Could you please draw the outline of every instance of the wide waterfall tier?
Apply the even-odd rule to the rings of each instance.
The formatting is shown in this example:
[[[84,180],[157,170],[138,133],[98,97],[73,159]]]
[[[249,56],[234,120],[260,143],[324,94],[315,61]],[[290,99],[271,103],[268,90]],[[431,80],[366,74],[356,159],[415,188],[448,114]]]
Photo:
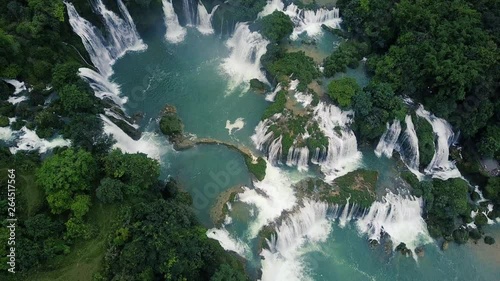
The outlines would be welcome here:
[[[449,160],[449,148],[454,140],[454,134],[451,125],[445,120],[435,116],[428,111],[427,112],[421,104],[416,112],[417,115],[427,120],[432,126],[433,131],[435,135],[435,153],[430,163],[425,170],[425,173],[444,180],[450,178],[461,177],[460,173],[453,162]]]
[[[162,0],[163,9],[164,15],[164,20],[166,28],[165,38],[168,42],[173,43],[179,43],[183,41],[187,33],[186,29],[180,25],[178,17],[174,10],[173,6],[171,1],[166,0]]]
[[[285,7],[285,4],[280,0],[270,0],[259,14],[258,17],[263,17],[272,13],[275,11],[279,11],[283,12],[290,17],[295,26],[293,31],[290,37],[292,40],[296,40],[300,34],[305,33],[310,37],[314,37],[320,35],[322,32],[322,24],[331,28],[340,28],[341,18],[340,19],[339,9],[335,8],[329,10],[322,8],[315,10],[311,10],[301,9],[293,3]]]
[[[200,0],[198,3],[198,7],[197,20],[196,27],[200,33],[205,34],[213,34],[214,32],[211,21],[213,16],[219,5],[217,5],[213,7],[211,12],[209,13],[208,13],[206,8]]]
[[[417,134],[410,114],[405,117],[406,130],[401,134],[400,120],[394,120],[391,125],[387,124],[387,129],[381,137],[374,153],[379,157],[383,155],[390,158],[394,150],[398,151],[402,160],[411,172],[415,174],[420,180],[424,176],[419,170],[420,159],[419,158],[419,143]],[[417,116],[426,119],[432,126],[435,137],[435,152],[431,162],[424,170],[425,174],[445,180],[449,178],[461,177],[460,173],[453,162],[449,160],[449,148],[454,140],[454,134],[449,123],[445,119],[438,118],[426,110],[420,105],[416,112]]]
[[[276,230],[277,236],[273,236],[269,241],[267,239],[268,249],[263,249],[262,254],[262,280],[307,280],[307,276],[306,264],[302,261],[301,257],[305,252],[302,250],[308,245],[313,245],[317,243],[326,241],[332,229],[331,221],[327,218],[328,204],[320,202],[304,201],[304,206],[284,221]]]
[[[269,42],[262,37],[262,35],[257,32],[251,32],[247,23],[237,23],[235,31],[231,38],[227,40],[226,45],[230,51],[230,56],[222,61],[221,67],[222,71],[230,77],[228,89],[231,92],[239,86],[243,84],[248,88],[250,79],[256,78],[267,83],[268,82],[264,73],[261,69],[261,57],[266,53]]]
[[[325,176],[325,180],[328,182],[355,169],[359,166],[362,154],[357,149],[357,139],[353,132],[349,127],[353,119],[353,111],[343,111],[334,105],[329,105],[322,102],[314,109],[314,118],[318,123],[319,127],[328,139],[328,149],[323,161],[320,162],[321,169]]]
[[[122,56],[128,51],[132,51],[143,50],[147,48],[140,37],[129,13],[125,6],[121,0],[117,1],[120,12],[123,18],[121,18],[113,12],[107,9],[101,0],[90,1],[97,14],[101,17],[106,28],[107,35],[105,40],[105,38],[96,27],[79,15],[74,7],[71,3],[65,2],[67,8],[70,24],[73,30],[81,39],[94,65],[104,77],[108,78],[113,74],[112,66],[116,60]]]

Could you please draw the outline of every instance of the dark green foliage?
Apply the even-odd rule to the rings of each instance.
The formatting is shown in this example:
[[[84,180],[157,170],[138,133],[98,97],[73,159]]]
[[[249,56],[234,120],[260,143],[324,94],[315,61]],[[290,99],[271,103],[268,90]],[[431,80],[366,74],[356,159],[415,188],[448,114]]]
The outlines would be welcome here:
[[[486,131],[483,135],[481,139],[478,147],[479,151],[483,156],[488,157],[494,157],[498,158],[500,155],[500,127],[497,125],[490,125],[486,127]]]
[[[101,180],[100,184],[96,190],[96,195],[99,200],[103,203],[111,203],[118,202],[123,200],[123,192],[126,188],[125,184],[118,180],[110,178],[105,178]]]
[[[85,91],[81,91],[76,85],[64,85],[58,93],[60,97],[63,108],[67,116],[72,116],[76,112],[88,112],[92,110],[94,106],[93,96],[89,93]]]
[[[292,75],[292,79],[297,79],[301,82],[297,88],[300,91],[305,91],[308,84],[312,82],[315,78],[319,77],[320,72],[319,72],[313,59],[305,55],[304,51],[298,51],[300,52],[281,53],[269,63],[264,63],[264,66],[271,75],[282,82],[288,81],[290,75]]]
[[[172,280],[209,280],[223,263],[241,272],[241,268],[236,260],[222,249],[216,241],[207,238],[205,229],[198,224],[192,211],[188,206],[172,200],[157,199],[153,201],[136,204],[125,214],[120,224],[120,231],[116,231],[116,246],[109,248],[104,273],[107,278],[120,280],[135,279],[145,275],[167,276]]]
[[[338,80],[333,80],[328,86],[328,94],[332,100],[333,100],[339,105],[343,108],[347,108],[351,107],[352,100],[354,96],[361,92],[361,89],[354,78],[349,77],[345,77]]]
[[[62,123],[58,116],[49,108],[46,108],[38,113],[35,117],[36,131],[37,135],[42,138],[49,138],[54,134],[55,130],[62,128]]]
[[[415,130],[417,134],[418,138],[418,143],[420,159],[420,166],[425,167],[430,163],[434,155],[435,149],[434,137],[434,133],[431,125],[426,119],[419,117],[412,119],[416,122],[414,124],[415,126]]]
[[[287,93],[285,90],[281,90],[276,94],[275,99],[275,101],[268,106],[265,110],[263,114],[261,119],[263,120],[269,118],[274,115],[274,114],[283,112],[286,103],[287,97],[286,98]]]
[[[160,129],[162,133],[168,136],[174,136],[180,134],[182,134],[183,130],[183,127],[182,122],[179,117],[171,115],[165,115],[161,117],[160,122]]]
[[[255,78],[250,80],[250,88],[259,92],[265,92],[267,88],[266,84]]]
[[[268,39],[272,42],[279,42],[288,37],[292,33],[293,29],[293,23],[287,15],[280,11],[274,11],[273,13],[262,18],[259,22],[261,26],[261,33]]]
[[[241,272],[241,271],[234,268],[225,264],[222,264],[209,281],[245,281],[249,279]]]
[[[66,85],[72,84],[76,84],[81,79],[77,76],[78,68],[82,66],[75,62],[70,61],[70,62],[58,64],[55,66],[52,72],[52,79],[51,83],[55,90],[60,90]]]
[[[469,237],[469,233],[466,228],[460,227],[462,228],[457,229],[453,231],[453,237],[456,243],[460,244],[464,244],[468,241]]]
[[[79,214],[81,208],[85,209],[85,199],[80,196],[86,194],[90,191],[92,182],[97,174],[96,164],[91,154],[82,150],[68,149],[53,156],[44,161],[37,173],[37,184],[44,189],[47,201],[53,214],[59,214],[70,209]]]
[[[253,163],[253,161],[249,156],[245,156],[245,162],[251,174],[252,173],[257,179],[257,180],[261,181],[265,178],[266,172],[266,166],[267,166],[266,162],[262,157],[258,157],[256,163]]]
[[[495,239],[493,237],[489,236],[485,236],[484,239],[484,243],[489,244],[487,245],[491,245],[495,244]]]
[[[340,72],[345,72],[347,67],[354,68],[358,66],[359,62],[362,58],[368,54],[368,47],[366,43],[361,43],[355,40],[349,40],[341,42],[337,49],[328,57],[324,61],[324,73],[326,77],[330,77]]]
[[[104,160],[104,169],[107,176],[111,178],[119,180],[128,186],[122,191],[127,195],[140,195],[149,190],[157,183],[157,178],[159,177],[160,169],[158,161],[149,158],[144,154],[140,153],[134,154],[124,154],[121,150],[115,149],[106,156]]]
[[[451,234],[455,228],[454,221],[458,216],[467,216],[470,212],[468,204],[468,184],[464,180],[457,178],[444,181],[439,179],[434,179],[432,183],[433,187],[431,192],[433,197],[433,205],[426,205],[426,211],[428,214],[426,221],[427,222],[430,234],[434,237]],[[463,238],[465,234],[457,232],[459,238]]]
[[[0,127],[5,127],[9,126],[9,121],[8,117],[7,117],[0,115]]]

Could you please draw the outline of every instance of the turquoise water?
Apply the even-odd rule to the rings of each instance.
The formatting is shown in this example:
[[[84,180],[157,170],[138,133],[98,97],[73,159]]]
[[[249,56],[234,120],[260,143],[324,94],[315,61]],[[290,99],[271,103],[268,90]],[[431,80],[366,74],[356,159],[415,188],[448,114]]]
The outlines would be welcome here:
[[[149,47],[143,53],[129,53],[115,64],[113,80],[121,85],[122,94],[130,99],[125,106],[130,116],[141,111],[144,115],[140,123],[142,130],[156,130],[156,119],[166,103],[175,105],[185,125],[185,131],[200,137],[210,137],[253,148],[250,138],[267,104],[263,95],[245,91],[227,92],[229,78],[220,71],[221,61],[230,55],[222,39],[217,36],[203,36],[193,29],[188,29],[188,34],[183,42],[177,45],[167,44],[157,32],[143,38]],[[360,235],[352,222],[342,229],[335,223],[326,241],[303,246],[300,251],[300,262],[306,266],[306,275],[315,280],[498,280],[500,271],[495,263],[498,259],[484,258],[469,246],[450,245],[448,251],[442,252],[434,242],[425,246],[425,256],[416,260],[393,252],[385,253],[383,245],[371,249],[366,237]],[[182,152],[169,151],[162,161],[162,175],[172,175],[193,197],[195,210],[199,218],[207,227],[211,227],[210,210],[219,193],[237,185],[252,186],[251,180],[242,156],[238,153],[223,146],[211,145],[202,145]],[[250,252],[245,254],[255,274],[261,263],[254,238],[249,235],[249,225],[255,218],[247,205],[235,202],[232,212],[233,223],[226,227],[235,239],[239,239],[248,245]],[[382,193],[386,188],[391,189],[401,185],[397,182],[400,167],[394,159],[378,158],[373,154],[373,148],[363,147],[363,167],[379,171],[378,191]],[[244,128],[230,134],[225,127],[227,121],[233,122],[238,118],[244,118]],[[365,75],[359,70],[348,70],[347,75],[355,76],[361,81],[367,81]],[[330,45],[322,41],[319,45],[326,49]],[[292,171],[297,178],[307,175]]]

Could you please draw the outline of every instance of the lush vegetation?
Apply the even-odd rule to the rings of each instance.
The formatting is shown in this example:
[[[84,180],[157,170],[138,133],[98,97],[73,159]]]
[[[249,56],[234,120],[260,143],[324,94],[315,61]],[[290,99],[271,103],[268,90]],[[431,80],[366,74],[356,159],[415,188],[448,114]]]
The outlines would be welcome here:
[[[431,125],[426,119],[419,117],[413,115],[412,118],[415,122],[415,130],[417,134],[418,138],[418,146],[420,159],[420,163],[421,167],[426,167],[431,161],[434,155],[435,149],[434,137],[434,133]]]
[[[320,73],[311,57],[306,56],[303,51],[295,52],[285,52],[279,51],[271,61],[266,60],[270,58],[267,56],[264,62],[264,66],[268,72],[280,82],[288,82],[291,74],[291,79],[298,79],[300,82],[297,88],[300,91],[304,91],[307,89],[307,85],[312,82],[315,78],[319,77]]]
[[[353,97],[361,92],[361,89],[354,78],[349,77],[345,77],[340,79],[331,81],[328,87],[328,95],[339,105],[344,108],[347,108],[351,106]]]
[[[345,72],[347,67],[352,68],[356,68],[359,64],[362,58],[368,54],[368,45],[365,43],[361,43],[356,40],[350,40],[346,41],[342,41],[334,52],[328,57],[324,61],[324,73],[326,77],[330,77],[340,72]]]
[[[292,33],[293,29],[293,23],[287,15],[282,12],[278,11],[274,11],[273,13],[262,18],[258,22],[261,26],[260,30],[263,35],[273,43],[278,43],[286,38]]]
[[[283,90],[281,90],[276,94],[275,99],[275,101],[267,107],[262,116],[261,120],[267,119],[274,115],[275,114],[283,112],[285,108],[285,106],[287,98],[287,91]]]
[[[368,58],[368,64],[374,74],[373,81],[388,83],[397,95],[412,97],[439,116],[448,119],[461,133],[464,138],[479,146],[479,151],[486,156],[497,155],[499,147],[492,139],[498,127],[498,102],[494,99],[498,91],[500,70],[497,66],[499,58],[498,40],[500,16],[497,2],[493,0],[475,1],[460,0],[446,1],[424,1],[406,0],[395,2],[378,0],[372,1],[348,0],[339,0],[337,4],[342,14],[344,26],[351,35],[358,40],[368,43],[375,54]]]
[[[254,175],[257,180],[261,181],[265,178],[267,165],[265,160],[261,157],[258,157],[255,164],[251,157],[245,155],[245,162],[247,166],[249,171]]]

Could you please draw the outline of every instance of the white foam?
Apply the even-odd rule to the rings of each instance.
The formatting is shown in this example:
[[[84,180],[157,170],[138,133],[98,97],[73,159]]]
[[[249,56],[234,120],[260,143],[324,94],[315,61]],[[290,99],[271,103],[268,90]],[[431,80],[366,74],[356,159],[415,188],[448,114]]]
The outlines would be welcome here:
[[[186,29],[179,24],[178,16],[175,12],[171,1],[166,0],[162,0],[164,16],[164,20],[166,27],[166,31],[165,38],[168,42],[173,43],[179,43],[183,41],[187,33]]]
[[[56,147],[70,146],[71,142],[62,138],[60,135],[50,140],[39,138],[37,134],[33,131],[25,127],[24,127],[18,132],[19,134],[15,140],[16,144],[8,148],[12,154],[14,154],[21,150],[26,151],[38,150],[40,153],[44,153]]]
[[[219,6],[219,5],[214,6],[210,14],[207,12],[206,8],[200,0],[198,3],[198,15],[196,28],[197,28],[199,32],[205,35],[212,34],[214,33],[214,29],[213,29],[211,21],[215,11],[216,11]]]
[[[229,135],[230,135],[234,132],[241,130],[244,126],[245,125],[244,118],[240,118],[237,118],[233,123],[229,120],[226,121],[226,125],[225,127],[228,131]]]
[[[241,256],[244,257],[250,252],[249,247],[239,239],[235,238],[224,228],[219,229],[215,228],[207,230],[206,234],[208,237],[218,241],[221,246],[226,250],[235,252]]]
[[[14,91],[13,95],[16,95],[22,92],[27,90],[25,83],[14,79],[4,79],[2,80],[9,84],[15,87],[15,91]]]

